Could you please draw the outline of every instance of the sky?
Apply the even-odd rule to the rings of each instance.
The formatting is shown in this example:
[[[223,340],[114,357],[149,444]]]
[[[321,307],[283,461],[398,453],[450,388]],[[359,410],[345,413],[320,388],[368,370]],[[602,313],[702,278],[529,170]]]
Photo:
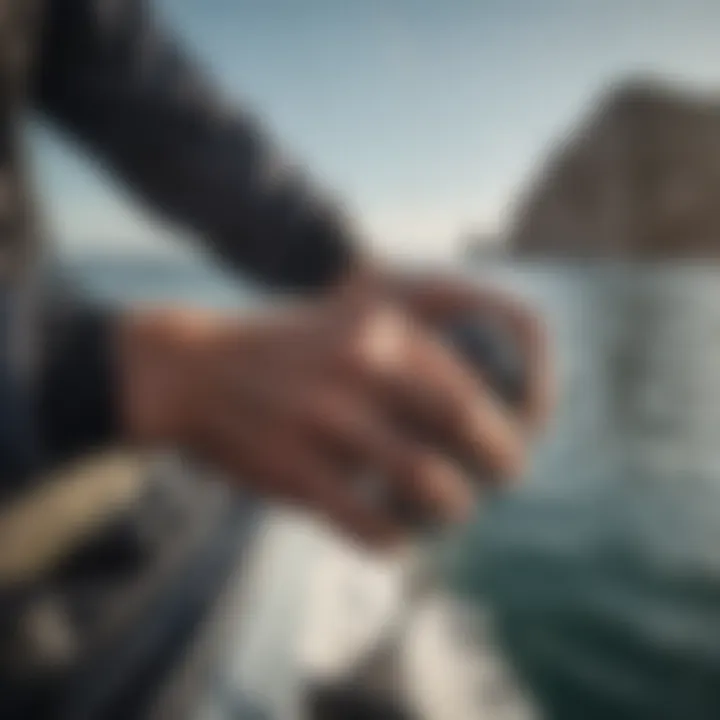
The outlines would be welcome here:
[[[457,239],[466,232],[494,233],[504,225],[516,199],[555,140],[575,124],[607,86],[626,77],[651,73],[720,93],[720,3],[715,0],[155,0],[160,19],[211,72],[220,91],[236,102],[250,107],[265,123],[270,134],[324,186],[345,203],[378,250],[397,256],[447,257],[457,249]],[[175,239],[179,231],[140,211],[114,181],[49,128],[34,132],[35,170],[49,223],[62,244],[74,248],[159,247]]]

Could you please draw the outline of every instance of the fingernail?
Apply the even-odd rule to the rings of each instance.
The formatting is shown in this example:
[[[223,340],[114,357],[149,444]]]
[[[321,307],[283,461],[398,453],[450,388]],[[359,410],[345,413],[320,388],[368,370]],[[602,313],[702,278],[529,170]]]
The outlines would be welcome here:
[[[524,472],[525,464],[525,456],[524,447],[519,433],[515,430],[512,422],[493,411],[494,417],[485,410],[479,410],[475,427],[477,431],[475,440],[477,449],[476,458],[481,470],[490,469],[491,473],[506,477],[516,477]]]
[[[436,482],[441,498],[446,519],[451,522],[462,523],[469,517],[472,512],[475,498],[469,482],[465,474],[450,467],[437,467],[436,471]]]

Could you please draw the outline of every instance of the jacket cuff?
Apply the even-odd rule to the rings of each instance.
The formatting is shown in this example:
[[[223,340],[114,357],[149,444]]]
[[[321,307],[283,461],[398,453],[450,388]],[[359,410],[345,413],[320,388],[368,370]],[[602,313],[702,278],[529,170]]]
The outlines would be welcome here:
[[[62,328],[51,328],[51,335],[55,335],[49,348],[42,371],[39,401],[40,428],[44,451],[51,462],[61,461],[106,445],[120,436],[114,344],[117,316],[113,311],[97,308],[81,308],[62,321]]]
[[[275,262],[271,262],[265,276],[272,285],[292,292],[307,293],[311,294],[324,291],[341,283],[359,262],[360,253],[356,245],[346,236],[331,225],[326,226],[319,222],[294,238],[287,240],[287,245],[279,252]]]

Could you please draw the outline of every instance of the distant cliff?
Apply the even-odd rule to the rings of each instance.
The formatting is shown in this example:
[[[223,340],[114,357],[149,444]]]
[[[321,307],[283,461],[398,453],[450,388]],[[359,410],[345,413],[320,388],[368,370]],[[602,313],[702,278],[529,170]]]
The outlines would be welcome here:
[[[574,257],[665,258],[677,257],[720,256],[720,97],[698,97],[659,83],[632,82],[603,97],[590,114],[551,155],[518,204],[508,238],[510,251],[516,255],[548,255]]]

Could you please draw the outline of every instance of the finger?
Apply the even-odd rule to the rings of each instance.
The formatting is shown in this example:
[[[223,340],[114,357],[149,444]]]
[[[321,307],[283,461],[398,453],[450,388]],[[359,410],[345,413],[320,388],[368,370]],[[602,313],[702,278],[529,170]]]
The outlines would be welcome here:
[[[451,377],[443,382],[439,375],[434,376],[435,386],[429,384],[419,373],[404,377],[388,395],[394,394],[398,409],[408,419],[408,425],[417,429],[429,445],[440,448],[460,459],[478,472],[480,477],[490,480],[515,477],[524,470],[525,452],[522,434],[515,419],[505,407],[497,401],[480,379],[473,378],[472,385],[462,389],[460,382],[455,383]]]
[[[388,458],[387,465],[391,473],[390,502],[395,511],[401,513],[401,519],[412,522],[437,521],[450,524],[465,522],[470,516],[475,504],[475,493],[472,492],[469,480],[455,465],[430,449],[412,442],[402,442],[397,444],[393,455]]]
[[[313,406],[314,419],[305,426],[312,426],[318,441],[324,441],[329,453],[344,457],[344,469],[369,468],[382,479],[383,485],[379,501],[398,502],[416,509],[418,513],[441,521],[460,522],[467,518],[474,505],[474,497],[467,478],[454,464],[431,448],[410,438],[380,415],[361,403],[350,399],[345,403],[340,396],[334,396],[334,402],[320,401]]]
[[[556,394],[551,348],[546,327],[539,316],[531,311],[523,304],[503,294],[487,291],[480,296],[481,307],[478,311],[480,317],[484,315],[500,325],[507,327],[519,350],[526,360],[527,378],[524,401],[518,410],[518,416],[527,431],[535,431],[546,422],[554,406]]]
[[[527,360],[528,378],[525,402],[517,411],[524,426],[529,430],[535,430],[546,421],[554,405],[556,394],[550,346],[546,329],[539,317],[528,309],[525,304],[505,293],[491,288],[480,288],[473,284],[454,278],[435,278],[412,278],[400,284],[400,292],[414,313],[425,322],[437,328],[469,314],[477,315],[479,321],[486,318],[499,325],[507,327],[517,343],[520,351]]]
[[[213,459],[229,474],[248,487],[254,488],[264,496],[323,515],[342,531],[365,544],[381,547],[391,545],[401,537],[400,527],[379,509],[363,504],[360,498],[354,496],[342,475],[303,442],[301,433],[288,428],[259,424],[240,428],[235,420],[225,417],[214,424],[214,441],[211,451]]]
[[[258,472],[273,475],[276,496],[300,505],[324,518],[346,535],[357,540],[363,544],[375,547],[388,547],[398,542],[403,534],[400,524],[394,520],[384,507],[367,502],[366,498],[356,492],[348,481],[348,476],[332,463],[323,451],[304,440],[302,430],[289,436],[276,438],[276,452],[258,461]]]
[[[307,459],[302,469],[306,476],[303,484],[306,494],[307,505],[317,511],[340,530],[363,543],[375,547],[387,547],[397,544],[405,534],[399,521],[390,514],[387,508],[367,502],[347,481],[347,477],[330,469],[329,465],[316,457]]]
[[[364,343],[364,359],[360,354],[357,369],[375,400],[393,416],[400,416],[407,424],[410,431],[422,428],[428,431],[427,442],[459,455],[477,468],[499,476],[519,474],[523,464],[523,439],[515,422],[503,408],[495,402],[492,394],[477,375],[469,372],[450,351],[420,328],[412,327],[406,320],[393,336],[393,323],[387,320],[381,328],[383,343],[374,337]]]
[[[459,315],[494,307],[498,300],[504,304],[508,298],[506,294],[493,288],[482,287],[454,275],[439,275],[434,272],[430,275],[420,275],[413,277],[405,277],[395,282],[395,297],[400,303],[410,307],[414,315],[424,323],[436,326],[443,324]],[[511,300],[515,305],[517,301]]]

